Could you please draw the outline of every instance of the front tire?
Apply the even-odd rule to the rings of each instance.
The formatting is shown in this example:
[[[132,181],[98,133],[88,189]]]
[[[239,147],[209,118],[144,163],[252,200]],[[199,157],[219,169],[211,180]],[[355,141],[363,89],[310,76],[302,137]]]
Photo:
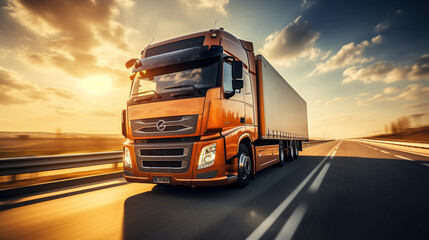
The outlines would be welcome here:
[[[251,173],[252,167],[252,159],[250,158],[249,151],[246,145],[242,144],[239,145],[238,158],[238,179],[236,183],[237,187],[243,188],[247,186],[250,180]]]

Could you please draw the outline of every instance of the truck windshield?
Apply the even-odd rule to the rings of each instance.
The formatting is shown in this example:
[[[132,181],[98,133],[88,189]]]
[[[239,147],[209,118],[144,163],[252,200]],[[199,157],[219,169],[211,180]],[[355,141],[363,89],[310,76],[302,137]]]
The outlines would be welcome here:
[[[218,65],[218,59],[211,59],[211,60],[191,62],[175,65],[167,66],[155,69],[144,70],[137,73],[133,83],[131,94],[133,96],[142,96],[154,94],[160,94],[170,92],[175,92],[182,91],[186,87],[190,87],[194,89],[201,89],[213,87],[217,85]],[[183,89],[179,86],[185,87]]]

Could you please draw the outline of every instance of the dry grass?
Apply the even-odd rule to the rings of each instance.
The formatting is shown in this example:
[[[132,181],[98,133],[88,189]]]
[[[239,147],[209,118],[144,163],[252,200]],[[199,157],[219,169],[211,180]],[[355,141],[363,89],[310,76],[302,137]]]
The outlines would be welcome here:
[[[423,126],[425,127],[415,128],[410,128],[399,133],[395,134],[385,134],[368,137],[371,139],[376,139],[394,141],[416,142],[423,143],[429,143],[429,126]]]

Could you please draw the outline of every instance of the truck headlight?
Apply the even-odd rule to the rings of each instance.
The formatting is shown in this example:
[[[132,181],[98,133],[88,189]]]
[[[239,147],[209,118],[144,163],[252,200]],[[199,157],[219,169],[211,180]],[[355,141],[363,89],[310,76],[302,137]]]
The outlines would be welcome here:
[[[216,150],[216,143],[214,143],[203,148],[200,155],[198,164],[197,169],[201,169],[209,167],[213,165],[215,160]]]
[[[128,168],[132,168],[132,163],[129,149],[126,147],[124,147],[124,166]]]

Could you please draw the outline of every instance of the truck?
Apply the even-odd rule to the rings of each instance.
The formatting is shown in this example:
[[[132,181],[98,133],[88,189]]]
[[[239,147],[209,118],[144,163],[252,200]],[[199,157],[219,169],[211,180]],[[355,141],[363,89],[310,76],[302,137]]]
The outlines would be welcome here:
[[[122,110],[122,133],[126,139],[124,143],[123,175],[126,181],[133,182],[176,185],[203,186],[223,185],[233,183],[239,187],[245,187],[257,172],[272,165],[283,166],[285,162],[298,158],[303,142],[308,140],[307,106],[305,101],[286,81],[262,55],[255,55],[252,42],[241,40],[221,28],[184,36],[147,46],[141,53],[140,58],[131,59],[125,64],[127,68],[132,68],[131,87],[126,109]]]

